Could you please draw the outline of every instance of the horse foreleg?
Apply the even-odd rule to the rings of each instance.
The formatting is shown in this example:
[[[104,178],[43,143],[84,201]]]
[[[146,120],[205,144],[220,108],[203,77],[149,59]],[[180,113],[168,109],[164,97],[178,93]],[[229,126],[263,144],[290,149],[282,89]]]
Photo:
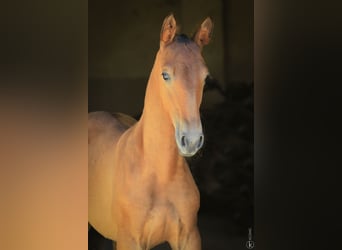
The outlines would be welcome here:
[[[170,243],[172,250],[201,250],[201,240],[198,228],[194,228],[193,230],[189,232],[185,235],[178,240],[180,241],[174,242],[170,242]]]
[[[134,238],[127,234],[119,234],[117,239],[116,244],[113,244],[114,250],[144,250],[146,249],[140,246],[140,245]]]
[[[193,250],[201,250],[201,240],[200,235],[198,229],[199,228],[195,228],[189,235],[189,241],[188,239],[186,246],[182,249]]]

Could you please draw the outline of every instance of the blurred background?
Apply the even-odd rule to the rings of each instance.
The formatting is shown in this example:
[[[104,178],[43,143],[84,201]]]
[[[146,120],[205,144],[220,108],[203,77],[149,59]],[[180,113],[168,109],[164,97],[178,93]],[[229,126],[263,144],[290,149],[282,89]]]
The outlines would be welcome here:
[[[208,16],[212,17],[214,24],[213,38],[210,44],[204,48],[203,55],[211,75],[206,84],[201,109],[202,123],[205,135],[205,145],[199,153],[188,161],[201,195],[201,206],[199,214],[199,223],[203,249],[246,249],[245,245],[248,238],[248,230],[253,228],[253,102],[253,20],[254,2],[250,0],[157,0],[144,1],[134,0],[127,1],[89,0],[88,11],[88,56],[88,112],[101,110],[126,113],[138,119],[142,111],[146,85],[154,61],[155,55],[159,48],[159,38],[161,26],[164,19],[170,12],[174,14],[181,33],[192,35],[200,23]],[[104,239],[92,229],[89,233],[89,249],[111,249],[111,242]],[[154,249],[169,249],[167,244]]]

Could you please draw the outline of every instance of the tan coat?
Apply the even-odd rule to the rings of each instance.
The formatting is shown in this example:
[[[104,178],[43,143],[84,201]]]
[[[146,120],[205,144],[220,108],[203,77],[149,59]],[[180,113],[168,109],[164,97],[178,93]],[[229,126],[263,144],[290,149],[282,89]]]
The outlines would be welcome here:
[[[89,223],[104,236],[115,241],[119,250],[130,249],[149,249],[167,240],[173,249],[201,250],[200,237],[197,226],[197,214],[200,203],[199,192],[184,157],[194,155],[203,144],[203,137],[199,111],[205,78],[208,72],[201,54],[201,48],[209,42],[213,22],[208,17],[203,23],[195,35],[194,40],[184,41],[176,41],[176,22],[172,14],[165,19],[162,27],[160,45],[147,87],[143,113],[141,118],[138,122],[126,115],[101,112],[89,113],[89,142]]]

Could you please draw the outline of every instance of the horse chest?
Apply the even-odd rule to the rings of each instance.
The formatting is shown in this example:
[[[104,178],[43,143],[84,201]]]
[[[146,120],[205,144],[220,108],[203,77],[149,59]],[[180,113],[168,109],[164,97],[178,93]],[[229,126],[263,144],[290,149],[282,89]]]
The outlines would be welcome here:
[[[156,239],[156,242],[162,242],[168,239],[171,235],[180,230],[185,225],[191,224],[193,216],[189,217],[189,214],[196,214],[198,198],[196,192],[181,190],[179,186],[168,186],[167,188],[155,185],[147,188],[141,187],[126,193],[126,197],[125,208],[130,208],[127,212],[127,216],[132,223],[131,231],[136,231],[140,232],[139,238],[144,239]]]
[[[157,201],[154,201],[151,207],[150,207],[146,210],[145,225],[147,230],[152,232],[153,231],[163,231],[165,232],[167,228],[166,227],[172,225],[170,224],[172,221],[176,221],[178,220],[180,215],[179,214],[174,204],[169,201],[165,200],[166,201],[161,201],[155,200]]]
[[[168,200],[163,198],[156,198],[155,200],[151,201],[150,206],[145,209],[142,223],[140,226],[142,227],[141,234],[142,232],[141,238],[145,241],[151,244],[157,244],[162,242],[168,240],[173,233],[179,229],[182,215],[179,212],[176,204]],[[154,239],[153,242],[149,242],[151,238]]]

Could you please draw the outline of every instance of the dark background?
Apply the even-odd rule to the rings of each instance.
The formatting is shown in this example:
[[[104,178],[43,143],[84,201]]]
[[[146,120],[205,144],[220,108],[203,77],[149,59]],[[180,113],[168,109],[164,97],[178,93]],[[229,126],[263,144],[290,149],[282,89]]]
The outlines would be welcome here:
[[[0,249],[57,249],[87,249],[87,166],[88,60],[88,1],[17,1],[1,1],[0,16],[0,54],[0,87],[1,117],[0,124],[1,212]],[[341,203],[341,118],[341,53],[342,35],[340,4],[335,1],[279,1],[262,0],[254,2],[254,193],[255,249],[340,249]],[[199,10],[193,6],[192,12]]]
[[[89,30],[88,105],[89,111],[105,110],[111,112],[123,112],[138,119],[142,111],[146,85],[159,45],[159,37],[162,22],[169,13],[173,12],[181,32],[190,36],[207,16],[211,16],[214,22],[213,38],[210,44],[204,48],[203,55],[212,77],[207,80],[201,110],[201,114],[205,137],[205,145],[199,153],[188,161],[201,195],[201,206],[199,214],[199,225],[202,238],[203,249],[245,249],[245,243],[248,239],[248,229],[253,227],[253,1],[247,0],[241,1],[203,0],[199,1],[183,0],[155,1],[89,1]],[[100,237],[92,230],[89,235],[89,249],[101,249]]]
[[[88,5],[89,9],[88,13],[89,41],[88,48],[89,58],[88,62],[89,110],[107,109],[120,111],[134,116],[142,111],[145,88],[154,61],[155,55],[159,48],[159,38],[162,21],[170,13],[174,13],[180,32],[190,35],[194,33],[199,24],[208,16],[212,16],[214,23],[214,29],[213,38],[209,46],[205,47],[203,53],[211,74],[223,88],[227,85],[238,82],[251,83],[253,78],[253,1],[249,0],[238,1],[206,0],[174,0],[162,1],[158,0],[142,1],[137,0],[127,1],[94,1],[90,0]],[[207,106],[223,101],[222,96],[215,92],[206,93],[202,106]]]

